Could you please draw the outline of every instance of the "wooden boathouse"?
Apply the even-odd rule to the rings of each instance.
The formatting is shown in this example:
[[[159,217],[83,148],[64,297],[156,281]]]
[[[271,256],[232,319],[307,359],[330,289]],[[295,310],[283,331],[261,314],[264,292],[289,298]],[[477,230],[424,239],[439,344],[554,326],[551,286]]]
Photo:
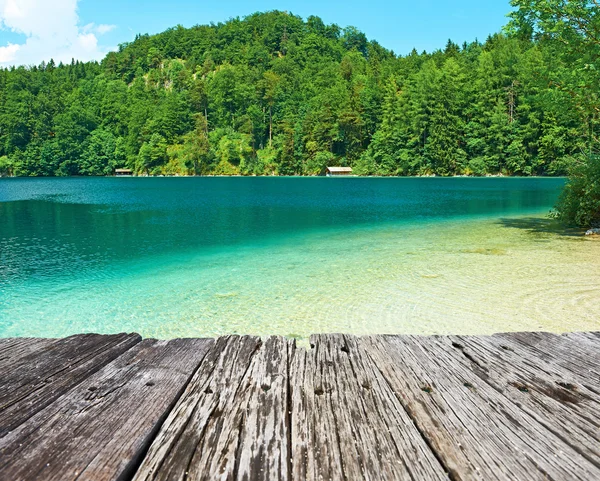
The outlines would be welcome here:
[[[306,349],[283,337],[230,336],[213,339],[142,340],[138,334],[99,335],[89,334],[60,339],[0,339],[0,480],[28,480],[251,480],[596,480],[600,479],[600,333],[515,333],[490,336],[383,336],[315,335]]]
[[[326,172],[326,176],[347,176],[352,175],[352,168],[350,167],[327,167]]]

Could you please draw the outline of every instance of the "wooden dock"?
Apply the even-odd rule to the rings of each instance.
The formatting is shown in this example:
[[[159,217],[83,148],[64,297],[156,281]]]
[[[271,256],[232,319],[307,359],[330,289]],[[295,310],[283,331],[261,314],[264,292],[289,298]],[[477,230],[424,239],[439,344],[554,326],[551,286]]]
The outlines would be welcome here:
[[[275,480],[600,480],[600,333],[553,334],[519,333],[487,337],[443,336],[439,337],[314,335],[307,350],[284,338],[226,337],[215,339],[142,340],[137,334],[75,336],[63,339],[0,339],[0,480],[197,480],[204,479]]]

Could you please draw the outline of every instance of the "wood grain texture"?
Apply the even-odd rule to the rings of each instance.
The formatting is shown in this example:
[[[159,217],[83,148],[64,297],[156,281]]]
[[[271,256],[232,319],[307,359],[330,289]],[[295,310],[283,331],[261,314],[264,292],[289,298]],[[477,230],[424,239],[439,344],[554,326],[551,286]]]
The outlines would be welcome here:
[[[596,373],[600,373],[600,361],[598,358],[598,354],[600,351],[600,332],[577,332],[573,333],[565,333],[560,336],[570,341],[575,348],[584,347],[584,350],[592,354],[592,358],[596,360],[596,367],[597,365]]]
[[[34,338],[9,338],[5,339],[0,339],[0,372],[3,372],[13,366],[22,358],[34,353],[42,353],[52,344],[59,341],[58,339]]]
[[[41,341],[38,348],[23,356],[8,357],[3,360],[0,375],[0,438],[94,373],[142,340],[138,334],[99,335],[93,334],[73,336],[48,343]]]
[[[340,479],[340,475],[343,469],[334,413],[328,406],[328,402],[325,396],[328,386],[324,385],[316,361],[314,354],[303,349],[297,349],[290,360],[291,436],[290,444],[291,446],[292,478],[296,480],[309,479]]]
[[[282,389],[287,377],[287,348],[279,351],[280,358],[275,357],[275,353],[267,353],[258,337],[240,337],[233,336],[218,339],[161,429],[136,475],[134,480],[162,480],[237,479],[242,472],[250,479],[268,479],[271,467],[276,470],[272,475],[272,479],[279,479],[280,470],[285,473],[285,463],[279,460],[279,452],[286,449],[277,443],[286,443],[287,433],[280,431],[276,434],[280,439],[276,443],[277,458],[270,463],[240,466],[242,452],[237,449],[242,445],[249,400],[258,389],[262,389],[259,380],[252,378],[257,358],[266,360],[270,355],[271,363],[264,375],[271,379],[271,389],[264,392],[273,394],[274,388]],[[274,398],[269,398],[275,408],[279,409]],[[262,431],[261,426],[255,426],[256,432]]]
[[[441,343],[435,338],[404,336],[400,337],[391,336],[384,338],[363,338],[359,341],[391,384],[402,403],[453,479],[470,479],[493,480],[520,479],[537,480],[558,479],[565,480],[600,479],[600,469],[557,436],[521,409],[519,405],[500,393],[457,359],[453,348]]]
[[[596,333],[515,333],[490,336],[386,336],[312,335],[308,351],[281,337],[228,336],[212,340],[141,341],[138,335],[84,335],[60,340],[0,339],[0,480],[206,480],[450,480],[600,480],[600,336]]]
[[[600,396],[587,388],[568,371],[552,363],[542,362],[537,358],[531,356],[517,343],[511,342],[506,336],[501,339],[493,336],[452,336],[435,339],[454,357],[456,364],[461,364],[506,397],[508,402],[513,402],[536,421],[593,463],[600,464]]]
[[[555,364],[596,385],[600,383],[600,358],[598,348],[594,342],[576,342],[573,336],[559,335],[541,332],[533,332],[531,333],[516,333],[496,334],[495,337],[520,344],[527,350],[529,356],[551,364]]]
[[[583,340],[588,342],[592,344],[597,347],[600,347],[600,332],[575,332],[571,333],[565,333],[560,336],[568,338],[577,342]]]
[[[0,440],[0,479],[21,480],[86,480],[103,481],[130,477],[147,449],[155,433],[212,344],[214,340],[179,340],[167,341],[145,340],[135,346],[75,387],[69,392],[41,411]]]
[[[319,335],[310,337],[314,347],[309,353],[295,352],[290,379],[292,402],[292,448],[293,478],[299,480],[335,479],[402,480],[424,479],[433,480],[449,479],[427,444],[377,368],[362,351],[354,337],[339,335]]]
[[[295,344],[281,337],[270,337],[264,343],[254,357],[245,379],[247,383],[246,392],[238,394],[242,406],[243,418],[236,450],[230,452],[236,459],[233,473],[237,479],[269,480],[273,479],[286,480],[290,479],[290,448],[289,441],[290,421],[288,401],[289,397],[289,355],[295,349]],[[203,476],[201,471],[195,470],[196,480]],[[202,468],[202,462],[197,467]],[[210,469],[209,464],[203,463]]]

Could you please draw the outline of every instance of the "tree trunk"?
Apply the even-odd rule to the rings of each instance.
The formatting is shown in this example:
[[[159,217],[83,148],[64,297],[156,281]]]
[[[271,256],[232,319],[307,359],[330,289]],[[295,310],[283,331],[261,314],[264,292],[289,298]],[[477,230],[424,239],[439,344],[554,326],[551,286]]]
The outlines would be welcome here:
[[[271,149],[272,145],[272,106],[269,106],[269,146]]]

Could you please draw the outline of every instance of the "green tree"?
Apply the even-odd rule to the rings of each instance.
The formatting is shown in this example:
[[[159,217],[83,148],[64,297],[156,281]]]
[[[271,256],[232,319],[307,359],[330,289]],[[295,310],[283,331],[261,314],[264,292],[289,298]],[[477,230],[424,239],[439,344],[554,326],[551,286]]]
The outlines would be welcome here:
[[[87,140],[80,161],[80,173],[87,175],[110,175],[118,165],[123,165],[125,161],[124,152],[118,145],[117,140],[111,132],[101,129],[94,130]]]
[[[566,222],[584,226],[588,226],[600,222],[600,158],[597,154],[598,146],[597,127],[600,110],[600,9],[596,1],[578,0],[512,0],[511,4],[518,9],[511,14],[512,20],[510,27],[517,35],[534,37],[551,48],[571,69],[558,69],[554,79],[555,88],[569,92],[574,99],[586,127],[587,155],[573,166],[569,182],[557,206],[557,216]]]
[[[1,156],[0,159],[0,177],[8,176],[12,176],[14,173],[14,168],[13,161],[6,156]]]
[[[167,161],[167,149],[168,145],[165,138],[158,133],[154,133],[148,142],[144,143],[140,149],[135,166],[137,172],[148,174],[160,173],[160,166]]]
[[[350,165],[360,174],[397,175],[434,174],[485,174],[555,175],[566,171],[582,150],[594,153],[598,129],[597,10],[582,1],[518,0],[508,34],[493,34],[483,43],[476,41],[459,46],[450,40],[441,50],[397,56],[351,26],[345,29],[312,16],[307,19],[279,11],[254,14],[222,23],[185,28],[178,26],[156,35],[139,35],[98,62],[44,63],[38,66],[0,69],[0,158],[6,157],[4,171],[17,175],[97,175],[109,172],[116,166],[127,165],[141,173],[182,175],[219,173],[316,175],[328,164]]]
[[[263,78],[261,82],[260,86],[264,93],[263,98],[267,103],[269,111],[269,147],[272,147],[273,129],[273,108],[275,104],[278,92],[278,88],[281,81],[281,77],[272,71],[268,71],[263,74]]]

